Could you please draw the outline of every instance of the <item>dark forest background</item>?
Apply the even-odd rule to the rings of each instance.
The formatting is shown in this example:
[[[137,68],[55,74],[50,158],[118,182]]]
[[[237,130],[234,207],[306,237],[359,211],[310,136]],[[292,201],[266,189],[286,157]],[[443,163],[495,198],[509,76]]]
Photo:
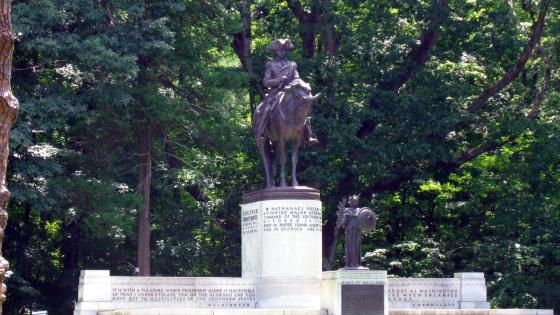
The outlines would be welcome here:
[[[19,314],[26,309],[48,309],[50,314],[70,314],[76,297],[80,269],[110,269],[113,275],[133,275],[137,263],[139,234],[138,216],[149,213],[151,276],[240,276],[240,239],[239,204],[242,193],[262,188],[262,169],[250,128],[250,116],[264,93],[261,81],[270,40],[289,36],[297,47],[289,57],[298,63],[300,75],[323,95],[314,105],[312,124],[321,144],[302,150],[299,167],[300,183],[320,189],[323,203],[324,270],[341,267],[343,250],[334,232],[337,203],[354,192],[380,215],[377,229],[365,236],[363,247],[367,266],[405,277],[450,277],[456,271],[482,271],[486,277],[492,307],[553,308],[560,311],[560,59],[560,1],[545,0],[241,0],[26,0],[13,0],[13,24],[17,36],[12,86],[22,106],[11,136],[8,187],[13,194],[4,248],[13,273],[8,281],[7,314]]]

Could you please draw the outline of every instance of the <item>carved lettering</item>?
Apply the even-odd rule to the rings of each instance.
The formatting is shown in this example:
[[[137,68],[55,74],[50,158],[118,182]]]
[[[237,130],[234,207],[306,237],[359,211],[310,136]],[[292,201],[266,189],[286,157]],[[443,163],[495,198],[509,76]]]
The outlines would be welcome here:
[[[113,301],[118,302],[185,302],[189,305],[204,308],[222,307],[225,308],[243,308],[252,307],[256,301],[256,293],[254,288],[229,288],[225,287],[221,288],[212,287],[202,288],[193,288],[185,287],[181,288],[173,287],[175,288],[154,287],[148,288],[134,287],[114,286],[112,291]]]
[[[396,285],[393,283],[389,285],[388,295],[388,299],[393,308],[426,308],[449,309],[459,308],[460,293],[458,285],[439,285],[435,284],[431,285],[421,284],[415,284],[409,283],[405,285]]]
[[[284,206],[280,207],[268,207],[263,210],[263,232],[277,232],[306,231],[310,232],[321,231],[321,208],[313,206]]]
[[[258,208],[251,208],[253,209],[248,209],[242,210],[242,234],[249,234],[258,232],[258,221],[259,223],[258,214]]]

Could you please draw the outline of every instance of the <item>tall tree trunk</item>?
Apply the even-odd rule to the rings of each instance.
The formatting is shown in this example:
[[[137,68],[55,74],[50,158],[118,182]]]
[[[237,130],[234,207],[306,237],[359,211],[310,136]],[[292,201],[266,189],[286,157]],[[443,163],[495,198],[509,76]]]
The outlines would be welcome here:
[[[315,47],[318,25],[321,13],[319,3],[313,3],[311,11],[308,12],[304,9],[302,3],[298,0],[286,0],[287,4],[299,22],[299,30],[302,40],[304,58],[310,59],[314,57],[315,53]]]
[[[154,124],[150,121],[144,128],[139,131],[139,153],[140,157],[139,174],[139,192],[143,197],[143,203],[139,213],[138,232],[138,276],[150,276],[150,202],[151,170],[152,158],[151,153]]]
[[[261,98],[264,98],[265,91],[264,88],[257,77],[254,71],[250,50],[251,44],[251,18],[250,14],[251,10],[251,4],[249,0],[241,0],[239,10],[242,21],[242,31],[233,35],[232,47],[240,60],[244,69],[249,76],[251,88],[249,92],[250,96],[250,101],[251,113],[256,109],[256,100],[255,93],[256,91]]]
[[[83,221],[85,216],[81,215],[74,220],[69,223],[70,224],[65,225],[64,230],[69,234],[64,236],[61,247],[61,250],[64,257],[63,260],[63,273],[72,273],[77,272],[78,268],[78,263],[80,251],[81,225]]]
[[[323,26],[323,43],[324,49],[326,56],[330,59],[335,59],[337,52],[340,39],[339,38],[339,34],[336,33],[334,27],[334,14],[332,10],[332,5],[330,0],[322,0],[322,13],[320,17],[322,28]]]
[[[320,12],[318,18],[323,30],[321,40],[324,53],[327,59],[327,66],[324,70],[324,77],[326,88],[326,101],[331,109],[336,104],[337,82],[337,55],[340,38],[340,34],[335,31],[335,18],[332,5],[331,0],[321,0]],[[335,224],[336,220],[327,220],[323,230],[323,270],[332,270],[336,252],[336,247],[340,238],[336,233]],[[339,185],[342,191],[347,185],[347,181],[343,180]],[[324,149],[327,146],[326,139],[321,139],[320,144]]]
[[[18,101],[12,93],[10,83],[11,79],[12,57],[14,47],[15,37],[12,32],[11,17],[11,0],[0,0],[0,100],[0,198],[0,282],[1,286],[0,299],[0,315],[2,314],[2,305],[6,298],[6,287],[4,283],[5,275],[9,267],[8,261],[4,259],[2,253],[2,244],[4,236],[4,232],[7,224],[8,216],[6,209],[10,196],[6,186],[6,176],[9,148],[8,143],[10,130],[15,120],[19,107]]]
[[[336,60],[339,42],[340,41],[339,34],[335,32],[334,23],[334,13],[332,10],[332,5],[330,0],[322,0],[320,21],[323,29],[322,40],[324,52],[327,58],[328,62],[327,61],[328,66],[325,71],[326,77],[326,86],[328,102],[333,105],[336,103],[336,85],[337,75]]]
[[[59,294],[45,293],[48,294],[52,294],[52,296],[47,298],[57,301],[54,309],[48,309],[49,313],[62,314],[71,314],[74,307],[74,300],[73,296],[78,293],[77,290],[80,270],[79,269],[80,244],[81,238],[81,227],[86,215],[82,214],[77,217],[63,227],[64,235],[61,245],[61,252],[63,257],[62,274],[58,282],[58,287],[61,291],[70,293],[69,295],[61,296]]]

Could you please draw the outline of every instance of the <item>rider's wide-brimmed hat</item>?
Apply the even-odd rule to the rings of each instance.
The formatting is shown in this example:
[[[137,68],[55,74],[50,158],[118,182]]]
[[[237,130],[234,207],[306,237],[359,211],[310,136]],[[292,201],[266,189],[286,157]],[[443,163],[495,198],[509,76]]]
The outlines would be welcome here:
[[[269,44],[267,48],[270,52],[274,52],[279,50],[292,51],[295,47],[291,40],[289,39],[275,39]]]

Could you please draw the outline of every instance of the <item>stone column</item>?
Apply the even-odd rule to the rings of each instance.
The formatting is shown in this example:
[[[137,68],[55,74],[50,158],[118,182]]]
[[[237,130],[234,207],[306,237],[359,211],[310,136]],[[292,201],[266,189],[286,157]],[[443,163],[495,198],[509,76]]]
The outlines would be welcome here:
[[[99,310],[108,309],[112,309],[112,290],[111,279],[109,270],[82,270],[80,276],[78,290],[78,300],[75,305],[74,315],[97,315]]]
[[[322,262],[321,205],[319,192],[311,187],[291,187],[267,189],[245,194],[241,206],[242,216],[242,276],[246,278],[257,278],[258,308],[319,308],[320,304],[321,262]]]
[[[487,293],[485,280],[484,273],[480,272],[468,272],[464,273],[455,273],[453,278],[457,278],[461,280],[461,288],[460,297],[459,308],[464,309],[490,309],[490,303],[487,302]]]

